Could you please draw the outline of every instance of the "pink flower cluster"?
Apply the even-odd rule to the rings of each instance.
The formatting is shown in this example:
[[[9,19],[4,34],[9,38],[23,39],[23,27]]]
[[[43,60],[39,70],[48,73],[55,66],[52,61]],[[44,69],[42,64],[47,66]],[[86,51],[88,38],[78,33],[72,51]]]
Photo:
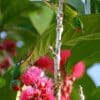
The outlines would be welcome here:
[[[20,100],[54,100],[54,96],[53,85],[53,81],[44,75],[44,73],[40,68],[33,66],[32,67],[25,71],[23,75],[22,74],[22,79],[23,83],[28,87],[24,90],[23,89],[20,97]]]
[[[66,75],[66,77],[64,77],[64,79],[62,83],[62,93],[61,100],[70,100],[70,96],[73,86],[74,81],[78,78],[81,78],[83,75],[85,70],[85,66],[84,62],[81,61],[76,64],[75,65],[72,70],[72,74],[70,75]]]
[[[41,70],[44,69],[47,71],[49,71],[53,73],[54,72],[53,67],[54,67],[54,63],[52,59],[47,56],[42,56],[44,57],[41,57],[36,61],[34,65],[36,66],[33,66],[27,70],[26,70],[22,76],[22,81],[27,87],[26,89],[22,90],[21,97],[20,95],[20,100],[55,100],[54,93],[53,85],[54,85],[52,80],[45,76],[44,72]],[[65,64],[67,60],[70,56],[71,55],[71,51],[69,50],[62,50],[61,53],[61,62],[60,60],[61,73],[63,77],[61,94],[61,100],[70,100],[70,96],[73,86],[73,84],[75,80],[81,78],[83,76],[85,69],[85,65],[83,61],[81,61],[75,64],[72,69],[72,73],[70,75],[66,74],[64,67]],[[37,66],[39,67],[36,67]],[[40,69],[41,68],[43,69]]]

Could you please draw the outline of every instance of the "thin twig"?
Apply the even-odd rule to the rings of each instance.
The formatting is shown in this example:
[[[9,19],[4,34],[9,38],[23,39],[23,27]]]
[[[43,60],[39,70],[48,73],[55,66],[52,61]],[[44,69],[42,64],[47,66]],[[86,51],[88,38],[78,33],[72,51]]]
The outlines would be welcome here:
[[[80,100],[85,100],[85,96],[84,95],[82,86],[80,84],[79,89],[80,87],[79,91],[80,95]]]
[[[56,39],[55,50],[54,65],[54,76],[55,86],[55,90],[56,100],[60,100],[61,96],[61,81],[60,66],[60,58],[61,44],[61,36],[63,32],[63,6],[64,0],[59,0],[59,4],[57,14],[57,20],[56,35]]]

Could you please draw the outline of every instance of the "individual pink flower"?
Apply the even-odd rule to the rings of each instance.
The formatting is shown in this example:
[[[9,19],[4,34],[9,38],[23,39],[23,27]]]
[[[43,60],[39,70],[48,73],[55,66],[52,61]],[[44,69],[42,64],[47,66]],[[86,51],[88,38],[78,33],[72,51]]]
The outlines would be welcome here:
[[[20,98],[20,100],[35,100],[33,98],[34,88],[31,86],[27,86],[27,88],[26,89],[22,91]]]
[[[53,81],[52,80],[47,78],[48,77],[44,77],[40,79],[39,79],[37,83],[37,87],[38,91],[41,91],[39,93],[41,94],[37,97],[41,97],[42,100],[54,100],[54,96],[53,85]]]
[[[40,57],[37,61],[36,61],[34,65],[39,66],[41,68],[53,73],[54,71],[54,63],[53,59],[49,58],[51,57],[45,56]],[[61,52],[60,57],[61,55],[60,66],[62,67],[61,70],[64,70],[63,66],[64,66],[67,60],[70,56],[71,55],[71,51],[69,50],[61,50]]]
[[[76,64],[75,65],[72,70],[72,74],[68,75],[65,76],[67,77],[64,77],[62,85],[62,91],[61,94],[62,92],[61,96],[61,100],[70,100],[70,98],[71,100],[70,95],[72,91],[74,81],[78,78],[81,78],[83,76],[85,69],[85,65],[83,61],[81,61]]]
[[[54,64],[53,59],[49,58],[51,57],[45,56],[40,57],[37,61],[36,61],[34,65],[39,66],[41,68],[51,72],[54,72],[54,67],[53,69]]]
[[[70,100],[70,95],[72,91],[73,83],[75,80],[75,78],[71,75],[67,76],[66,76],[63,81],[62,86],[61,96],[61,100]]]
[[[76,64],[75,65],[72,70],[72,73],[75,78],[81,78],[83,75],[85,71],[85,65],[83,61],[81,61]]]
[[[68,95],[61,95],[61,100],[70,100],[70,96]]]
[[[71,51],[69,50],[68,50],[64,49],[66,50],[61,50],[61,54],[60,55],[61,57],[60,66],[64,66],[67,60],[71,55]]]
[[[33,66],[30,68],[29,68],[23,73],[22,78],[22,82],[27,85],[31,85],[35,83],[38,79],[39,78],[43,77],[44,73],[42,70],[37,67]]]
[[[60,68],[62,76],[65,77],[66,75],[65,66],[64,66],[66,62],[70,56],[71,54],[71,50],[68,50],[64,49],[66,50],[61,50],[61,55],[60,53],[61,58],[60,63]]]

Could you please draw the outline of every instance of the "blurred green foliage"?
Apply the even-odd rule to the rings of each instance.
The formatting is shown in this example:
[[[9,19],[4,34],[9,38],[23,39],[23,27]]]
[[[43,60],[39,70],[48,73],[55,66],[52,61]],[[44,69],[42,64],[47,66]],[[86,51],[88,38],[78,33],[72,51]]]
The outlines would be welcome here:
[[[15,63],[21,61],[19,60],[24,60],[24,63],[22,64],[22,68],[26,68],[28,65],[32,63],[41,56],[48,53],[49,52],[48,48],[51,44],[53,47],[55,43],[56,27],[56,16],[57,0],[52,0],[48,2],[40,1],[40,2],[25,0],[22,1],[18,0],[0,0],[0,32],[1,32],[5,31],[7,34],[7,38],[11,38],[17,41],[21,41],[23,42],[23,46],[21,48],[17,48],[18,56],[14,58]],[[65,0],[64,9],[64,32],[62,36],[62,46],[63,50],[68,48],[72,50],[72,54],[71,58],[67,61],[66,68],[69,73],[71,68],[77,61],[82,60],[84,60],[88,69],[92,63],[100,62],[100,45],[99,47],[100,41],[100,0],[90,0],[90,6],[91,14],[87,15],[85,15],[84,7],[85,7],[81,0]],[[75,82],[74,87],[72,94],[72,100],[78,100],[79,98],[78,92],[79,86],[80,83],[83,87],[86,98],[86,100],[99,100],[100,98],[99,93],[100,95],[100,88],[97,88],[91,79],[86,73],[83,78]],[[11,74],[11,70],[9,70],[3,75],[5,76],[0,76],[0,96],[1,100],[15,100],[16,94],[10,88]],[[79,32],[76,31],[75,26],[73,23],[73,19],[78,16],[79,18],[83,24],[83,30]],[[1,37],[0,40],[1,42]]]

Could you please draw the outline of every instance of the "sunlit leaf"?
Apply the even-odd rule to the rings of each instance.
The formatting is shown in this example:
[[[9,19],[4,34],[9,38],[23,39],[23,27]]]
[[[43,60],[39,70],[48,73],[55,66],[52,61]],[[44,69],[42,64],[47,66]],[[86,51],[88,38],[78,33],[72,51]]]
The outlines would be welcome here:
[[[39,33],[41,34],[47,29],[49,24],[50,24],[51,21],[53,16],[53,12],[49,7],[45,6],[44,7],[43,5],[42,10],[35,12],[34,12],[30,14],[30,18],[33,24]]]

